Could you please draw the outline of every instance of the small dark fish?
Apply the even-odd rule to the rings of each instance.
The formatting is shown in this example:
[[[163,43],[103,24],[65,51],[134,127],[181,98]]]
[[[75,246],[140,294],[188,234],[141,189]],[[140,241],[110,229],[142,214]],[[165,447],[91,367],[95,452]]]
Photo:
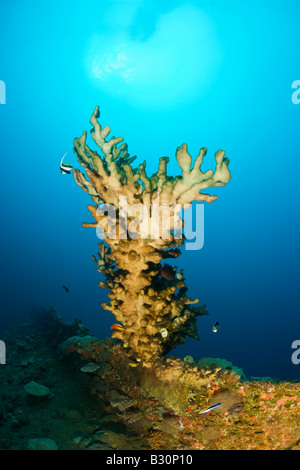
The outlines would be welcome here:
[[[64,285],[61,286],[66,290],[67,294],[69,291],[69,289]]]
[[[166,264],[163,266],[159,265],[160,269],[160,275],[164,278],[170,281],[174,280],[175,276],[174,270],[173,269],[170,265]]]
[[[217,321],[212,328],[212,330],[215,334],[217,331],[217,326],[219,326],[219,322]]]
[[[219,403],[215,404],[209,407],[201,412],[199,413],[202,414],[209,412],[222,404],[223,403]]]
[[[73,166],[67,163],[63,163],[64,157],[66,156],[67,152],[66,152],[63,157],[60,164],[60,169],[62,174],[71,174],[71,170],[73,169]]]

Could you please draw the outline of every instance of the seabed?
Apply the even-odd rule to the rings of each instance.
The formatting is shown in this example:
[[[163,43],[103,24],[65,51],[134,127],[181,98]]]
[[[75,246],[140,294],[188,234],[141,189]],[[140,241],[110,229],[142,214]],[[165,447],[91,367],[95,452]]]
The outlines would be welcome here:
[[[211,363],[186,357],[184,361],[174,357],[163,358],[152,367],[140,365],[133,367],[120,341],[109,339],[100,340],[90,335],[88,330],[77,320],[72,324],[65,324],[53,309],[42,309],[38,315],[10,330],[5,340],[7,351],[7,364],[0,367],[1,398],[0,415],[0,448],[14,450],[32,449],[87,450],[240,450],[300,450],[300,381],[283,381],[273,378],[248,378],[238,369],[223,360],[217,359]],[[208,413],[200,414],[206,408],[219,402],[223,403]],[[33,381],[36,392],[29,393]],[[45,395],[45,387],[50,390]],[[41,392],[38,397],[39,385]]]

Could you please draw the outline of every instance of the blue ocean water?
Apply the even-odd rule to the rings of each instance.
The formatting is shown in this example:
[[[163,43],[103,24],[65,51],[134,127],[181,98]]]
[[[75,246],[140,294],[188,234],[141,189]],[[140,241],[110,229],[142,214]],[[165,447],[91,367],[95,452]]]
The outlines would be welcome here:
[[[69,175],[60,175],[59,164],[64,153],[68,152],[66,160],[79,168],[72,150],[72,140],[90,127],[89,120],[95,105],[100,105],[102,124],[111,126],[113,135],[125,137],[131,155],[138,155],[138,162],[147,161],[147,170],[150,174],[156,171],[159,156],[170,155],[169,173],[175,175],[179,172],[175,157],[175,149],[185,141],[194,158],[202,146],[208,147],[204,168],[214,168],[214,152],[222,147],[230,159],[231,181],[226,187],[208,190],[219,197],[215,203],[205,205],[205,239],[203,249],[196,251],[185,251],[175,264],[184,270],[190,297],[200,297],[200,304],[206,304],[211,316],[198,318],[200,342],[191,339],[171,353],[181,356],[225,358],[243,369],[248,376],[274,376],[286,379],[299,379],[300,365],[292,362],[292,342],[300,339],[299,300],[299,138],[300,109],[291,84],[300,79],[299,58],[299,2],[218,0],[197,1],[161,0],[52,1],[14,0],[0,5],[0,80],[6,85],[1,87],[0,104],[1,168],[1,317],[0,338],[8,326],[36,307],[53,305],[66,322],[78,317],[99,337],[110,336],[113,316],[100,307],[107,293],[96,285],[103,278],[96,270],[91,255],[96,253],[98,240],[94,230],[81,228],[81,222],[91,220],[86,207],[90,200]],[[221,324],[217,333],[211,331],[216,320]],[[63,283],[70,289],[68,295],[62,287]]]

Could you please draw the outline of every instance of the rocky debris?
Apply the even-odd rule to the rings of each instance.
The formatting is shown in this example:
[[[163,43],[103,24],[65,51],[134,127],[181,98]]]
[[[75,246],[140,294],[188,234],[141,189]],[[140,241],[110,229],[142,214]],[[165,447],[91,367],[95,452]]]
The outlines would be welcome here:
[[[30,395],[37,397],[49,397],[50,393],[50,392],[49,388],[43,385],[37,383],[33,381],[30,382],[24,386],[25,391]]]
[[[101,442],[109,445],[112,449],[125,450],[145,450],[145,439],[140,439],[136,436],[130,436],[126,434],[118,433],[110,431],[102,434],[100,438]]]
[[[28,442],[28,450],[58,450],[58,448],[56,443],[53,439],[47,438],[37,438],[35,439],[30,439]]]
[[[127,396],[123,396],[118,393],[115,391],[111,394],[110,398],[110,402],[111,406],[117,410],[118,412],[122,413],[135,405],[135,400],[131,399]]]
[[[88,363],[80,368],[80,371],[86,373],[92,373],[98,370],[99,370],[100,366],[99,364],[93,363]]]
[[[101,443],[94,443],[85,448],[85,450],[113,450],[112,447],[107,444],[103,443],[99,442]]]
[[[155,425],[155,429],[157,429],[163,432],[164,433],[169,434],[173,436],[177,436],[179,432],[183,431],[183,427],[179,416],[165,414],[167,415],[163,415],[162,420]]]
[[[238,376],[243,379],[246,377],[244,371],[240,368],[234,365],[229,361],[225,359],[208,357],[202,358],[200,360],[196,360],[190,355],[184,357],[183,361],[187,363],[193,365],[197,365],[201,369],[209,370],[216,369],[225,371],[229,371],[234,373]]]
[[[214,395],[212,400],[211,405],[214,405],[218,403],[222,404],[210,412],[213,414],[221,414],[227,412],[232,415],[238,415],[242,413],[244,408],[243,397],[238,393],[227,391],[217,391]]]

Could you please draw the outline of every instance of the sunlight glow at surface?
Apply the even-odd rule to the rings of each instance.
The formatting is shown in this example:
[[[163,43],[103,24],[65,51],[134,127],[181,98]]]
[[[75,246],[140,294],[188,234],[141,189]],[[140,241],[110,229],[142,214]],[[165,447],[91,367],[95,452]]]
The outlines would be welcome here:
[[[138,104],[150,106],[159,104],[167,106],[185,101],[190,101],[201,95],[210,84],[220,63],[220,50],[213,24],[209,17],[198,8],[191,5],[179,7],[170,12],[160,16],[153,33],[146,40],[138,40],[131,38],[129,25],[117,29],[112,27],[107,34],[96,33],[92,36],[88,47],[86,63],[90,76],[104,92]]]

